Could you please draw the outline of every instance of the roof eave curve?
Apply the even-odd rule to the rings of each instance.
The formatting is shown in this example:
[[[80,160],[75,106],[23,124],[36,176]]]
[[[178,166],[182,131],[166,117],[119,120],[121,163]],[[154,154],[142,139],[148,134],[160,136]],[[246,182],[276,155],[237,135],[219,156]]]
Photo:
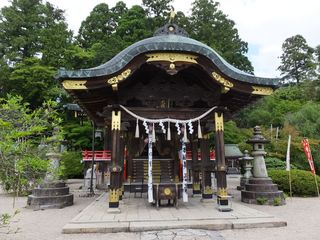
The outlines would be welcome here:
[[[204,56],[210,60],[222,73],[231,78],[239,81],[253,84],[264,85],[272,87],[277,87],[279,83],[279,78],[270,78],[258,77],[240,70],[234,67],[226,61],[216,52],[211,48],[204,44],[196,40],[184,36],[172,34],[166,35],[159,35],[148,38],[135,43],[125,49],[119,53],[109,61],[99,66],[93,68],[76,70],[70,70],[60,69],[58,73],[58,79],[62,80],[67,79],[79,79],[106,76],[111,75],[121,70],[132,60],[139,55],[156,51],[177,52],[187,52]]]

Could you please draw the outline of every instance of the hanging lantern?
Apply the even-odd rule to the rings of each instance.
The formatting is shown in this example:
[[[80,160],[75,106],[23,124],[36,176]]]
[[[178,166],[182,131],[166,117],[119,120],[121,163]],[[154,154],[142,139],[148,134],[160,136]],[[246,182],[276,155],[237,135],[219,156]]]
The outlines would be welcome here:
[[[135,138],[139,138],[139,125],[138,118],[136,121],[136,125]]]
[[[201,130],[200,119],[198,122],[198,138],[201,139],[202,138],[202,134]]]

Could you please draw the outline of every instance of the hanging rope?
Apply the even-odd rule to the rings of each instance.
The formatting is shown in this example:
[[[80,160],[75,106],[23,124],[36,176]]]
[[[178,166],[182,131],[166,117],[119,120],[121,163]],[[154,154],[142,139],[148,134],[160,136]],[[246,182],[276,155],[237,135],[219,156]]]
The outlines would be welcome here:
[[[193,122],[198,121],[205,117],[218,107],[216,106],[215,106],[211,108],[207,111],[201,115],[195,118],[184,120],[175,119],[171,118],[155,119],[150,119],[142,117],[134,113],[122,105],[119,106],[130,115],[135,118],[144,122],[154,123],[167,122],[182,124],[186,124],[190,122]]]

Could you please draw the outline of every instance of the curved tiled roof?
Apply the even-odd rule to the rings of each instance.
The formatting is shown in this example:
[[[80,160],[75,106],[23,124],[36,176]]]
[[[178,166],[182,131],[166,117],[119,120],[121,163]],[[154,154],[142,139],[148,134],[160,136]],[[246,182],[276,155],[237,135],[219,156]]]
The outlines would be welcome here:
[[[102,65],[93,68],[76,70],[70,70],[60,69],[57,77],[61,79],[72,78],[86,78],[110,75],[122,69],[133,59],[140,54],[157,51],[170,51],[175,52],[180,51],[199,54],[208,58],[222,73],[231,78],[244,82],[257,84],[274,86],[278,85],[279,79],[277,78],[269,78],[257,77],[251,74],[242,71],[236,68],[227,62],[216,52],[208,46],[198,41],[182,35],[174,34],[160,34],[137,42],[126,48],[110,60]]]

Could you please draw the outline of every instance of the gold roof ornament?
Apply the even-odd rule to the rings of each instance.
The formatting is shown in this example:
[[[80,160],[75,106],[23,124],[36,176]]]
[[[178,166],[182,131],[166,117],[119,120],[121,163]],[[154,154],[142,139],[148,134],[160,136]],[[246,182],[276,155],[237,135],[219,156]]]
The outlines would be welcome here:
[[[80,90],[87,89],[86,85],[87,81],[85,80],[64,80],[62,83],[62,84],[64,88],[64,89],[69,90]]]
[[[169,17],[169,22],[171,25],[174,21],[176,14],[174,10],[174,8],[175,7],[171,6],[171,9]]]
[[[122,81],[128,77],[131,73],[131,69],[128,69],[122,72],[122,73],[107,80],[107,83],[113,87],[111,88],[115,91],[119,90],[118,89],[118,84],[121,80]]]
[[[252,86],[253,92],[252,90],[252,94],[261,95],[268,96],[266,95],[271,95],[273,93],[273,89],[270,87],[254,86]]]

